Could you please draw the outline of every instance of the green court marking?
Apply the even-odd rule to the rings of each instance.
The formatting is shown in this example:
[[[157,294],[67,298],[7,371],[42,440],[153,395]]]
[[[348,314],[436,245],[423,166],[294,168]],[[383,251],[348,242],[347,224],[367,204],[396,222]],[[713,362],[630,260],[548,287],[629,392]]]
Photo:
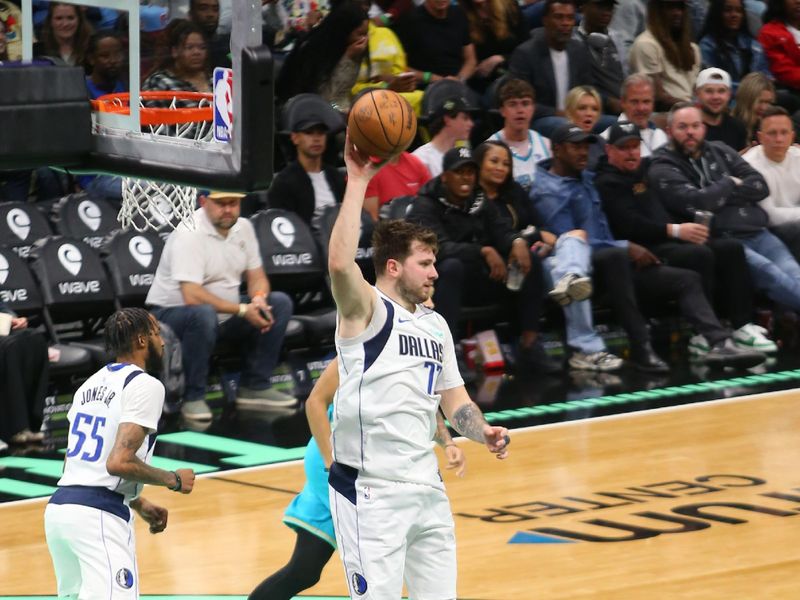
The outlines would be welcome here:
[[[305,451],[305,446],[289,449],[238,440],[196,432],[183,432],[161,435],[158,439],[159,443],[170,443],[234,456],[221,459],[221,462],[239,467],[243,467],[284,462],[303,458]]]
[[[56,490],[56,488],[39,484],[5,478],[0,478],[0,493],[18,496],[25,498],[34,498],[52,495]]]
[[[61,477],[64,462],[63,460],[43,459],[9,456],[0,459],[0,467],[22,469],[33,475],[57,479]]]

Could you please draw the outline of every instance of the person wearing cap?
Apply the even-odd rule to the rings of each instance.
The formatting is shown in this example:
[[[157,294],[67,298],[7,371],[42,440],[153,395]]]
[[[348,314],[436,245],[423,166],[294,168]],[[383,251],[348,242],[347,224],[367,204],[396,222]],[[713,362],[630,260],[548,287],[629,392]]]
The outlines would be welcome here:
[[[737,238],[745,247],[746,259],[754,286],[775,302],[796,311],[800,310],[800,266],[783,243],[767,229],[768,215],[759,203],[769,195],[769,189],[763,176],[725,143],[705,141],[705,129],[699,109],[687,102],[674,106],[669,115],[667,131],[670,137],[670,146],[658,151],[649,170],[648,181],[662,203],[675,219],[686,221],[705,216],[700,211],[712,213],[711,236]]]
[[[436,309],[446,320],[454,336],[458,336],[461,305],[478,306],[501,302],[515,305],[521,332],[519,352],[521,366],[539,372],[552,372],[558,369],[536,343],[539,317],[544,296],[541,261],[532,255],[529,242],[513,228],[510,221],[502,217],[495,203],[476,193],[476,185],[479,167],[468,147],[451,148],[443,157],[443,173],[427,183],[413,203],[406,219],[429,228],[436,233],[439,244],[436,267],[439,275],[433,298]],[[523,280],[518,292],[511,293],[507,288],[508,264],[516,263],[523,274]]]
[[[590,56],[583,42],[573,37],[577,8],[574,0],[545,0],[543,27],[534,31],[531,38],[522,44],[512,53],[509,63],[510,75],[529,82],[535,90],[536,106],[532,128],[547,137],[552,130],[566,121],[564,114],[566,99],[569,90],[578,85],[593,85]]]
[[[681,101],[691,101],[694,89],[694,83],[701,67],[701,57],[698,45],[692,41],[691,24],[685,0],[648,0],[647,29],[637,37],[630,51],[630,71],[649,74],[654,80],[656,92],[656,109],[667,110],[675,103]]]
[[[583,40],[591,60],[592,79],[603,100],[603,112],[608,115],[618,115],[622,110],[619,97],[619,91],[623,81],[625,73],[620,57],[619,43],[616,38],[608,29],[618,0],[584,0],[581,5],[582,19],[580,25],[576,29],[577,36]]]
[[[314,216],[321,213],[325,207],[341,203],[344,193],[345,185],[344,176],[336,167],[324,163],[323,158],[326,148],[329,134],[341,128],[341,119],[338,114],[323,102],[318,105],[310,105],[302,110],[293,111],[289,125],[290,139],[296,150],[296,159],[288,163],[281,171],[276,174],[267,193],[267,203],[269,208],[277,208],[295,212],[310,226]]]
[[[573,230],[584,230],[587,238],[563,236],[574,245],[570,249],[555,245],[559,261],[545,261],[553,280],[560,280],[567,270],[584,277],[592,271],[593,287],[608,290],[607,297],[616,318],[626,331],[631,347],[630,360],[637,369],[648,372],[667,372],[669,368],[652,349],[649,331],[636,302],[633,273],[659,264],[658,259],[644,247],[626,240],[616,240],[612,234],[607,219],[601,208],[599,195],[594,185],[594,174],[586,171],[589,155],[589,145],[596,142],[596,137],[574,125],[565,125],[556,129],[551,137],[554,159],[541,162],[531,193],[533,204],[545,222],[545,229],[560,237]],[[587,298],[564,306],[566,324],[567,344],[572,350],[569,366],[581,370],[610,371],[621,368],[622,360],[607,351],[604,341],[594,329],[591,302]]]
[[[705,139],[709,141],[718,141],[726,144],[738,152],[743,151],[748,145],[746,125],[728,113],[731,96],[731,79],[727,72],[717,68],[708,68],[699,73],[695,88],[695,93],[698,106],[701,110],[703,123],[706,129]]]
[[[454,96],[443,99],[439,106],[435,107],[429,118],[428,131],[431,136],[431,141],[417,148],[412,154],[422,162],[427,168],[432,177],[436,177],[442,173],[442,163],[445,152],[459,145],[468,145],[471,131],[474,125],[472,115],[476,110],[464,96]]]
[[[286,293],[272,290],[263,268],[259,245],[250,220],[240,218],[240,204],[244,194],[216,191],[199,196],[200,207],[194,213],[194,230],[181,223],[167,240],[145,303],[158,320],[169,325],[181,342],[185,382],[185,395],[181,411],[186,418],[207,420],[213,417],[206,401],[210,357],[218,341],[231,341],[242,353],[243,365],[236,403],[241,408],[265,409],[282,412],[297,409],[297,399],[270,387],[270,378],[279,358],[287,325],[293,311],[292,300]],[[240,289],[243,279],[246,284],[249,302],[241,302]]]
[[[675,224],[661,203],[651,193],[647,182],[648,158],[641,159],[639,129],[634,123],[618,123],[611,127],[606,148],[607,158],[600,161],[595,180],[612,232],[617,238],[635,241],[653,252],[665,265],[643,270],[636,275],[637,292],[644,305],[663,304],[664,300],[675,300],[681,312],[698,333],[689,340],[689,353],[709,364],[751,366],[766,359],[760,352],[777,350],[775,344],[749,323],[753,313],[753,290],[748,273],[743,245],[738,240],[723,238],[709,240],[709,227],[690,221]],[[716,291],[717,296],[728,309],[728,317],[737,332],[733,333],[721,325],[709,303]],[[739,348],[735,343],[738,338],[748,338],[755,334],[759,337],[758,352],[750,344]]]
[[[633,122],[638,128],[641,140],[640,148],[642,157],[650,156],[655,150],[669,142],[666,133],[652,122],[651,118],[655,104],[655,89],[653,81],[648,75],[641,73],[635,73],[628,76],[622,84],[620,95],[620,103],[623,110],[617,121]],[[600,134],[607,141],[610,128]]]

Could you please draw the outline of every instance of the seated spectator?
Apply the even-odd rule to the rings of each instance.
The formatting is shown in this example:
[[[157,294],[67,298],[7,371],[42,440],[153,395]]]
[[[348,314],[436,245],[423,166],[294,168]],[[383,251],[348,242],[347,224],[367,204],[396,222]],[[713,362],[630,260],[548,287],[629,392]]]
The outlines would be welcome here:
[[[559,259],[548,265],[552,278],[560,283],[568,272],[585,278],[592,269],[594,289],[601,287],[607,291],[607,298],[617,320],[627,332],[631,349],[630,359],[636,368],[648,372],[667,372],[669,368],[652,349],[647,325],[638,307],[634,287],[634,275],[645,274],[659,261],[653,254],[638,244],[624,240],[615,240],[600,206],[600,198],[593,183],[594,175],[586,170],[590,145],[597,137],[574,125],[568,124],[556,129],[551,140],[553,147],[553,159],[542,162],[530,194],[535,208],[543,218],[546,229],[560,238],[555,250]],[[594,329],[591,302],[584,299],[564,306],[567,330],[567,344],[573,352],[569,360],[570,367],[581,370],[611,371],[621,367],[623,361],[607,351],[604,341]],[[575,230],[584,230],[586,237],[564,235]],[[562,235],[570,247],[562,247]]]
[[[556,236],[542,229],[541,219],[534,209],[525,190],[513,178],[513,161],[510,148],[501,141],[486,141],[476,148],[474,158],[479,167],[477,188],[487,200],[493,203],[502,217],[508,221],[512,229],[522,235],[532,251],[530,257],[533,272],[542,273],[541,261],[552,254],[557,240]],[[541,371],[554,372],[561,369],[547,357],[544,347],[538,342],[538,322],[542,303],[540,297],[539,302],[528,306],[519,345],[520,353],[526,355],[527,364],[538,364]],[[591,292],[591,282],[586,278],[584,292],[587,298]],[[573,283],[573,294],[578,291]]]
[[[746,128],[744,124],[728,114],[728,109],[731,97],[731,81],[727,72],[713,67],[700,72],[696,84],[695,93],[705,127],[705,139],[709,141],[718,141],[726,144],[738,152],[744,150],[748,144]]]
[[[792,113],[800,107],[798,96],[800,92],[800,26],[800,14],[793,0],[769,0],[764,17],[764,24],[758,34],[758,39],[766,55],[770,73],[774,78],[776,86],[779,90],[777,102]]]
[[[619,94],[625,74],[621,60],[617,41],[608,29],[616,4],[616,0],[586,0],[581,4],[582,20],[576,31],[577,35],[583,40],[591,60],[592,76],[593,81],[603,100],[602,111],[610,115],[618,115],[622,110],[620,103]]]
[[[367,14],[361,2],[354,0],[343,0],[314,28],[304,37],[298,40],[286,59],[278,75],[275,87],[276,99],[283,103],[299,93],[312,93],[320,95],[336,109],[343,113],[348,113],[352,99],[351,90],[356,83],[368,43],[368,25]]]
[[[325,207],[341,203],[344,195],[345,186],[344,175],[335,167],[323,163],[329,132],[338,128],[337,115],[324,113],[320,111],[304,111],[300,114],[295,113],[293,122],[289,123],[291,141],[297,152],[296,160],[290,162],[285,168],[275,175],[267,194],[267,201],[269,208],[277,208],[295,212],[309,225],[313,225],[315,215],[319,215]]]
[[[776,99],[775,88],[771,80],[765,75],[761,73],[750,73],[743,78],[736,93],[736,101],[733,111],[733,116],[743,123],[747,130],[747,139],[749,144],[753,144],[756,140],[758,122],[766,110],[774,104]]]
[[[621,106],[623,110],[619,117],[620,122],[625,121],[634,123],[639,130],[641,141],[641,157],[648,157],[657,149],[666,144],[668,140],[666,133],[652,122],[651,118],[655,104],[655,93],[653,81],[649,76],[641,73],[636,73],[627,77],[623,83],[621,91]],[[603,139],[608,140],[609,128],[600,135]]]
[[[435,108],[429,119],[427,128],[432,140],[413,151],[413,155],[425,165],[432,177],[436,177],[441,174],[444,154],[449,150],[459,145],[467,145],[474,123],[471,115],[475,109],[469,103],[465,97],[452,97],[444,100],[441,105]]]
[[[791,251],[796,260],[800,260],[800,147],[794,144],[795,133],[792,121],[786,110],[781,107],[770,107],[765,112],[760,121],[758,129],[758,139],[761,144],[749,149],[742,157],[763,176],[768,186],[769,195],[759,203],[769,217],[769,229],[782,240]]]
[[[508,59],[517,46],[528,39],[529,33],[516,0],[461,0],[460,4],[469,22],[470,37],[475,48],[477,63],[476,72],[469,81],[469,86],[480,92],[485,91],[491,83],[506,72]]]
[[[543,351],[535,351],[533,345],[537,337],[539,312],[543,293],[540,262],[534,260],[527,241],[503,219],[494,203],[484,201],[475,189],[478,167],[468,147],[450,149],[443,158],[443,173],[426,184],[412,205],[407,219],[432,229],[437,234],[439,246],[436,267],[439,275],[433,298],[436,309],[446,320],[455,337],[458,333],[459,318],[463,304],[478,306],[494,302],[506,302],[511,294],[506,286],[509,265],[514,263],[524,276],[519,291],[513,294],[519,326],[522,332],[520,340],[520,361],[524,368],[549,370],[552,364],[539,362],[545,356]]]
[[[570,123],[576,125],[587,133],[592,133],[600,118],[601,104],[601,99],[596,89],[591,86],[578,86],[569,91],[566,102],[566,115]],[[589,161],[585,169],[593,172],[598,161],[605,153],[604,147],[605,143],[603,138],[597,137],[595,143],[589,145]]]
[[[529,128],[535,111],[535,93],[529,82],[519,79],[510,79],[501,85],[498,91],[498,99],[504,123],[503,129],[494,133],[488,140],[504,142],[511,150],[513,158],[513,178],[525,191],[529,190],[535,177],[537,163],[551,156],[550,141],[537,132]]]
[[[723,143],[705,141],[705,130],[699,109],[689,104],[682,103],[672,108],[668,122],[669,147],[661,149],[654,158],[649,173],[650,186],[674,218],[683,221],[695,221],[697,211],[713,212],[712,237],[732,237],[743,243],[751,276],[757,290],[761,290],[775,302],[796,311],[800,309],[800,267],[784,244],[766,229],[768,215],[758,203],[770,194],[764,177],[740,157],[738,153]]]
[[[405,196],[416,196],[421,187],[430,180],[431,176],[426,166],[415,156],[407,152],[403,152],[393,158],[370,180],[365,193],[364,207],[370,214],[374,220],[378,220],[379,207],[398,197]]]
[[[620,53],[620,59],[623,65],[629,65],[629,52],[636,38],[645,31],[647,22],[647,0],[619,0],[608,29],[620,43],[618,49]]]
[[[230,55],[231,51],[230,34],[221,34],[217,32],[220,14],[220,5],[219,0],[189,0],[189,10],[188,17],[190,21],[199,27],[203,34],[208,50],[210,68],[221,67],[230,68],[232,64]]]
[[[153,72],[142,83],[141,90],[200,92],[212,92],[211,75],[208,64],[208,48],[202,32],[197,25],[185,20],[174,20],[166,28],[167,46],[169,51],[155,67]]]
[[[532,128],[548,138],[552,130],[566,122],[564,118],[568,91],[577,85],[592,85],[591,60],[583,43],[572,37],[576,11],[574,0],[544,0],[545,4],[543,21],[544,27],[534,31],[531,38],[519,46],[512,54],[509,65],[511,75],[529,82],[535,91],[536,106]]]
[[[424,91],[416,89],[416,79],[412,72],[408,69],[405,50],[394,32],[387,27],[378,26],[370,21],[368,29],[368,46],[365,52],[365,59],[361,63],[356,83],[351,90],[354,97],[364,89],[377,87],[390,89],[397,92],[408,101],[417,116],[421,116],[421,108]]]
[[[778,347],[764,336],[761,328],[749,323],[753,310],[753,291],[747,271],[744,249],[741,243],[732,239],[708,239],[709,229],[705,225],[692,222],[672,223],[666,209],[650,194],[647,183],[648,159],[641,159],[638,128],[633,123],[619,123],[612,127],[606,149],[608,158],[600,161],[595,183],[602,200],[603,208],[615,237],[641,244],[669,266],[657,267],[647,286],[639,289],[640,296],[646,294],[646,303],[659,301],[659,296],[669,297],[673,295],[672,289],[682,289],[678,297],[680,312],[692,325],[698,334],[689,341],[689,351],[709,364],[749,366],[763,362],[764,356],[758,352],[774,352]],[[733,333],[721,325],[709,303],[715,288],[730,299],[732,325],[738,329]],[[735,345],[741,338],[743,349]]]
[[[690,101],[693,95],[695,81],[701,66],[700,48],[692,41],[691,25],[685,0],[648,0],[647,29],[635,40],[630,52],[630,65],[633,72],[648,74],[653,78],[656,94],[656,109],[667,110],[678,101]]]
[[[97,32],[90,37],[87,50],[86,59],[87,70],[86,83],[90,99],[96,99],[105,94],[125,92],[127,87],[120,77],[124,58],[123,46],[119,37],[115,32],[106,30]]]
[[[408,63],[415,75],[417,87],[422,88],[443,78],[456,78],[465,83],[474,75],[477,64],[475,47],[470,37],[469,23],[461,8],[447,0],[425,0],[407,13],[397,23],[395,29],[407,53]]]
[[[742,78],[749,73],[757,71],[768,75],[769,71],[763,49],[760,44],[751,34],[746,20],[743,0],[712,0],[702,35],[699,42],[704,65],[721,69],[730,75],[733,93],[735,93]]]
[[[195,230],[181,224],[168,238],[146,301],[154,316],[171,327],[181,342],[186,389],[181,413],[187,418],[207,420],[213,417],[205,401],[210,358],[218,340],[231,342],[242,355],[243,368],[236,402],[238,407],[284,410],[297,408],[296,399],[270,387],[270,377],[278,361],[287,325],[293,310],[291,298],[283,292],[272,291],[263,269],[259,247],[252,224],[239,216],[242,194],[213,192],[199,198],[201,207],[194,212]],[[244,277],[250,302],[240,302],[240,286]]]
[[[49,366],[47,340],[43,334],[27,329],[28,323],[27,318],[16,315],[0,300],[0,314],[11,315],[11,335],[0,336],[0,452],[8,446],[3,440],[7,440],[14,444],[23,444],[42,441],[43,435],[39,430],[43,414],[44,402],[48,389]]]
[[[49,4],[47,15],[42,28],[40,39],[34,46],[34,56],[38,57],[45,56],[63,64],[74,66],[83,66],[85,61],[89,38],[93,32],[81,9],[77,5],[66,3],[53,2]]]

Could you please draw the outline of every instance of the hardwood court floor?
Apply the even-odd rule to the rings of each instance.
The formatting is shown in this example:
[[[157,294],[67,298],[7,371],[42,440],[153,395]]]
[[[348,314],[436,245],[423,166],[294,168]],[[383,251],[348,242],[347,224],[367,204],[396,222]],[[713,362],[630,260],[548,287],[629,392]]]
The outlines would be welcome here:
[[[515,431],[510,460],[498,462],[476,445],[464,442],[470,467],[463,481],[444,473],[457,523],[460,598],[479,600],[590,599],[800,599],[800,493],[800,443],[800,392],[788,391]],[[169,528],[156,537],[137,527],[142,594],[247,594],[261,578],[283,564],[291,550],[295,536],[279,522],[284,507],[302,483],[302,466],[298,463],[203,477],[190,497],[159,490],[146,490],[146,496],[171,508]],[[53,594],[54,582],[43,535],[42,515],[44,500],[0,506],[0,595]],[[312,593],[334,596],[346,592],[341,566],[336,554]]]

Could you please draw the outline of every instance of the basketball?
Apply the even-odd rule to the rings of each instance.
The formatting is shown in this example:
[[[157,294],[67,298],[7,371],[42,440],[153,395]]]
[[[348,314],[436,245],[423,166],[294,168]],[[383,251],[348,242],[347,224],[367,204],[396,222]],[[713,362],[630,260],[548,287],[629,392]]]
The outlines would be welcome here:
[[[368,155],[385,159],[400,153],[408,147],[415,137],[417,125],[416,117],[408,102],[394,91],[379,89],[366,92],[358,98],[352,107],[348,121],[349,136],[357,148]]]

